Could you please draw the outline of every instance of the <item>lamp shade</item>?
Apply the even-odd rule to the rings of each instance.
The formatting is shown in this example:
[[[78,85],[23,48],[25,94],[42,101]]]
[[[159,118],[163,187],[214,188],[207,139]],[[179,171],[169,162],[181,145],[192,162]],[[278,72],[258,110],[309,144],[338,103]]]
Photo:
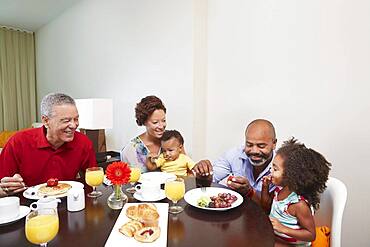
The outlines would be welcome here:
[[[91,98],[89,99],[77,99],[75,100],[79,115],[79,128],[82,129],[96,130],[99,129],[109,129],[113,128],[113,106],[112,99],[105,99]]]

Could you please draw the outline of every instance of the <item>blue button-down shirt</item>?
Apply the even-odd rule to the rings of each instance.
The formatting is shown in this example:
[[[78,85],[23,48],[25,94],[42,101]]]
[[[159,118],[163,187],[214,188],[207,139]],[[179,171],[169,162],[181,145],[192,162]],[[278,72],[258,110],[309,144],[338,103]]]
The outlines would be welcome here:
[[[244,145],[232,149],[223,154],[220,158],[212,162],[214,172],[213,177],[214,182],[220,183],[218,182],[224,183],[224,179],[231,175],[238,176],[242,176],[247,178],[251,186],[259,193],[261,192],[262,188],[262,178],[270,174],[271,162],[259,175],[256,180],[253,175],[253,167],[244,151],[245,148]],[[274,188],[275,186],[271,185],[269,189],[270,193]]]

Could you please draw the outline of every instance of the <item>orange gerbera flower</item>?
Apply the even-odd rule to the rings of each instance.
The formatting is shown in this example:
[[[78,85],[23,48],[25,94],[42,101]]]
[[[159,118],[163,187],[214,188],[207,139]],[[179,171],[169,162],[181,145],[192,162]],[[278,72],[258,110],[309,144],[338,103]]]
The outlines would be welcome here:
[[[114,162],[108,165],[107,169],[106,170],[106,175],[108,179],[113,183],[111,184],[125,184],[129,182],[131,170],[128,164],[120,161],[121,162]]]

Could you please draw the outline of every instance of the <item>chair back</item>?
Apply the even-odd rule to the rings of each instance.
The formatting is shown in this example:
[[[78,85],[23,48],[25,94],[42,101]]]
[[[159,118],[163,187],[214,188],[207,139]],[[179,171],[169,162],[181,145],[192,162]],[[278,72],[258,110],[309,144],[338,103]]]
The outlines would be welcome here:
[[[345,206],[347,198],[347,189],[344,183],[338,179],[333,177],[329,177],[326,190],[321,194],[320,199],[320,206],[314,217],[315,221],[316,227],[321,226],[327,226],[331,228],[330,243],[330,247],[341,247],[341,231],[342,219]]]

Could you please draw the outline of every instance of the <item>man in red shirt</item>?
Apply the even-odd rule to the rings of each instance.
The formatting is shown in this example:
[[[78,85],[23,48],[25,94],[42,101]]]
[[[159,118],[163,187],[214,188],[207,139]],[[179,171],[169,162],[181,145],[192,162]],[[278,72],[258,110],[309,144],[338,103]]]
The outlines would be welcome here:
[[[70,96],[58,93],[47,94],[42,100],[41,105],[41,118],[43,123],[43,127],[25,130],[19,132],[12,137],[5,146],[0,155],[0,197],[17,193],[23,191],[26,187],[35,185],[46,182],[50,178],[57,178],[60,180],[75,180],[79,170],[83,172],[89,167],[96,166],[96,161],[95,154],[92,143],[86,136],[76,131],[79,124],[79,117],[75,102]]]

